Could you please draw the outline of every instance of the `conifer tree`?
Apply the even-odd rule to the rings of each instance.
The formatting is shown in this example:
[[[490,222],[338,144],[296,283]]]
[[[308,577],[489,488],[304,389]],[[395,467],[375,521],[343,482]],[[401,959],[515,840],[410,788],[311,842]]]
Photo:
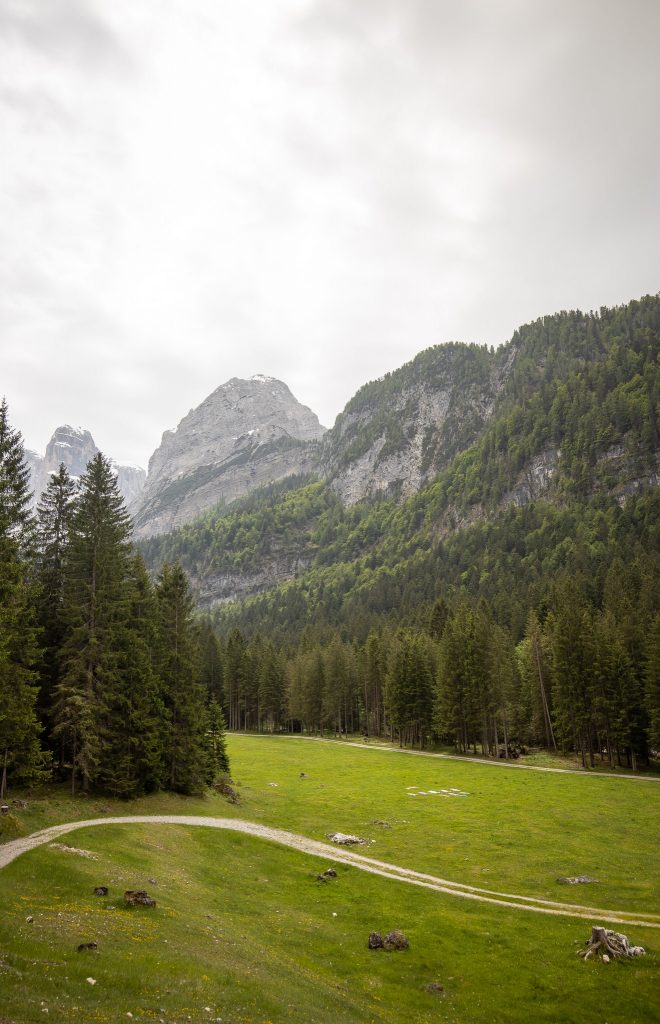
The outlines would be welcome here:
[[[225,729],[226,725],[222,707],[213,695],[208,702],[207,711],[207,744],[208,770],[207,781],[211,784],[222,774],[230,774],[230,763],[226,745]]]
[[[3,398],[0,404],[0,538],[13,540],[20,554],[31,537],[30,492],[30,474],[25,462],[24,449],[21,434],[12,428],[9,422],[7,401]]]
[[[141,555],[137,554],[130,561],[128,622],[118,634],[119,673],[118,684],[108,696],[104,747],[99,779],[102,786],[110,792],[125,797],[135,796],[163,787],[165,780],[165,752],[168,716],[161,692],[161,684],[155,668],[158,655],[158,625],[156,595]]]
[[[582,765],[586,767],[588,754],[593,765],[594,741],[594,722],[593,703],[595,658],[592,614],[576,580],[564,578],[558,584],[556,596],[556,610],[549,618],[554,685],[553,690],[554,716],[558,734],[566,748],[572,748],[580,754]]]
[[[41,669],[41,685],[38,705],[43,722],[48,718],[52,706],[54,692],[59,680],[60,657],[66,629],[63,612],[64,588],[75,492],[76,488],[65,466],[61,464],[57,474],[52,474],[38,504],[36,530],[36,580],[38,585],[37,608],[37,618],[42,631],[41,638],[44,653]]]
[[[420,634],[401,630],[391,648],[386,677],[386,704],[388,719],[399,736],[400,746],[409,743],[422,747],[431,725],[433,706],[432,666],[428,638]]]
[[[224,669],[222,649],[218,638],[212,627],[209,618],[204,618],[200,623],[201,680],[205,690],[210,698],[214,697],[221,706],[225,706],[224,681]]]
[[[645,706],[649,721],[649,739],[651,746],[654,751],[660,750],[660,614],[650,621],[644,660]]]
[[[158,607],[159,672],[162,684],[162,697],[168,713],[167,744],[167,788],[186,794],[201,792],[209,780],[211,769],[209,763],[207,734],[208,722],[203,688],[200,679],[198,641],[193,621],[194,606],[187,577],[179,565],[165,565],[159,575],[156,590]]]
[[[260,731],[264,728],[270,732],[276,731],[280,726],[284,696],[284,687],[285,673],[282,659],[271,641],[267,641],[264,647],[257,677],[258,691],[258,726]]]
[[[31,529],[29,510],[29,475],[25,462],[21,435],[9,425],[7,403],[3,400],[0,406],[0,799],[4,799],[10,778],[14,780],[35,781],[44,777],[46,760],[40,748],[39,737],[40,730],[35,709],[37,697],[35,669],[39,653],[37,628],[34,621],[33,600],[26,558]]]
[[[362,670],[364,691],[365,728],[367,735],[380,735],[384,725],[383,718],[383,695],[385,679],[385,658],[381,639],[376,632],[371,631],[368,636],[364,651]]]
[[[470,744],[475,742],[477,713],[475,667],[477,663],[477,653],[475,649],[475,624],[473,610],[463,602],[447,620],[440,645],[436,697],[434,712],[434,726],[437,734],[452,736],[459,750],[467,752]]]
[[[115,713],[127,687],[122,662],[129,616],[130,546],[130,521],[109,462],[100,452],[90,463],[81,480],[71,527],[71,541],[64,588],[63,613],[67,628],[67,636],[63,646],[61,676],[55,695],[53,735],[65,741],[71,757],[73,787],[77,771],[81,773],[83,790],[87,791],[99,776],[108,776],[108,759],[103,753],[105,744],[112,751],[114,737],[122,726]]]
[[[233,730],[240,730],[244,724],[244,719],[242,714],[243,698],[246,688],[249,671],[247,648],[242,634],[238,629],[234,629],[230,634],[227,641],[224,666],[224,677],[226,697],[228,709],[228,720],[229,728]]]

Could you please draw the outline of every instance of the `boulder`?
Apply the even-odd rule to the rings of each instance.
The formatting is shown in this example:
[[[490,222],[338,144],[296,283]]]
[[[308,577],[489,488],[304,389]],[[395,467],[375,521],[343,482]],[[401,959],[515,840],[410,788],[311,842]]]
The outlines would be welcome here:
[[[355,836],[338,832],[334,833],[328,834],[328,838],[333,842],[340,845],[366,845],[366,840],[360,837]]]
[[[401,950],[409,948],[409,941],[403,932],[399,930],[394,930],[386,935],[383,941],[383,948],[388,951],[397,950]]]
[[[132,906],[156,907],[156,901],[145,890],[138,890],[134,891],[130,890],[124,893],[124,900],[127,905]]]

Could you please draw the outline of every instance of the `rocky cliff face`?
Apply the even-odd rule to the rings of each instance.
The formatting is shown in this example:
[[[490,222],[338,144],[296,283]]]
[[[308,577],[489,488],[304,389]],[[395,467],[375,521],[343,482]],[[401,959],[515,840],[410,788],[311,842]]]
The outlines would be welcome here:
[[[392,496],[404,499],[415,493],[432,478],[461,450],[473,443],[485,425],[507,378],[514,352],[506,361],[490,357],[487,350],[474,346],[443,345],[427,350],[396,372],[364,386],[348,404],[324,442],[323,467],[333,489],[348,506],[368,498]]]
[[[34,494],[33,505],[37,503],[41,494],[47,485],[50,474],[58,471],[60,465],[64,464],[70,475],[76,479],[84,474],[89,463],[99,451],[90,432],[67,424],[57,428],[50,439],[43,457],[32,451],[25,451],[26,461],[31,474],[31,488]],[[125,466],[112,462],[113,467],[117,475],[118,486],[127,504],[138,496],[144,485],[146,475],[144,470],[136,466]]]
[[[318,443],[325,432],[314,413],[297,401],[285,384],[273,378],[259,375],[247,380],[233,378],[221,386],[183,419],[175,430],[164,432],[160,445],[150,460],[146,487],[132,507],[138,538],[167,532],[222,502],[229,503],[257,488],[296,474],[312,472],[318,463]]]

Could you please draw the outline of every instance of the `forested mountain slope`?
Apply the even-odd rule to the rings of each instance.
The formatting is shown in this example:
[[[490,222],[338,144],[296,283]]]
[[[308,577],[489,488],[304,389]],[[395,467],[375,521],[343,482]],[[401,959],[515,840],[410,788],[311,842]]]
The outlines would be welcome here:
[[[494,756],[510,756],[518,744],[560,745],[593,765],[596,757],[633,768],[660,747],[660,504],[656,410],[660,345],[660,296],[596,314],[562,313],[521,328],[499,353],[462,346],[430,349],[398,372],[359,391],[325,442],[325,480],[301,479],[247,497],[239,506],[214,512],[167,537],[151,540],[143,549],[152,566],[177,558],[191,571],[200,600],[210,607],[219,639],[210,640],[210,664],[232,729],[363,730],[423,746],[431,736]],[[420,476],[420,435],[425,471],[436,476],[411,495],[395,480],[381,490],[375,486],[379,455],[388,450]],[[447,400],[436,434],[416,427],[414,395],[421,410],[436,379]],[[390,496],[353,503],[344,485],[354,467],[363,466],[366,491]],[[415,431],[398,430],[409,421]]]
[[[517,544],[542,530],[544,551],[552,542],[556,568],[567,564],[582,532],[614,552],[619,518],[633,522],[645,545],[649,542],[646,498],[621,510],[626,497],[658,486],[659,472],[657,409],[660,297],[654,296],[597,314],[559,313],[521,328],[499,352],[454,344],[431,348],[398,371],[359,390],[324,441],[325,481],[289,480],[283,487],[257,492],[232,507],[212,511],[188,526],[143,545],[152,567],[176,558],[190,571],[202,602],[208,604],[264,593],[297,577],[299,581],[244,609],[225,613],[258,626],[261,607],[271,626],[274,607],[299,608],[276,616],[280,628],[299,628],[318,612],[332,621],[362,601],[380,614],[434,599],[436,576],[457,544],[453,534],[471,528],[457,549],[456,578],[451,573],[446,583],[458,588],[472,581],[471,566],[465,566],[459,550],[478,545],[471,564],[493,577],[489,564],[495,557],[499,570],[511,560],[494,539],[513,533]],[[360,467],[394,455],[398,447],[399,465],[421,452],[412,478],[389,481],[390,499],[345,505],[347,483]],[[423,421],[423,442],[414,416],[415,437],[409,437],[396,410],[422,408],[430,395],[445,395],[446,410],[437,421]],[[403,501],[400,492],[435,470],[435,479]],[[358,473],[366,488],[375,478]]]

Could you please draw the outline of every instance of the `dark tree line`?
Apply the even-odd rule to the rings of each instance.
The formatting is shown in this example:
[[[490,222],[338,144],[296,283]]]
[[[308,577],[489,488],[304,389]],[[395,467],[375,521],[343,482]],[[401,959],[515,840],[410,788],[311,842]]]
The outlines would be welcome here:
[[[29,514],[30,494],[20,435],[10,428],[5,401],[0,408],[0,754],[2,769],[1,796],[11,781],[34,782],[53,772],[69,777],[72,790],[97,788],[126,798],[163,788],[185,793],[199,792],[229,767],[224,742],[224,721],[214,688],[206,684],[204,652],[208,637],[196,622],[188,578],[178,565],[164,565],[154,585],[130,539],[131,525],[108,460],[98,453],[77,485],[63,467],[50,480],[34,515]]]
[[[332,628],[304,631],[298,645],[278,648],[258,635],[248,642],[236,627],[223,642],[208,631],[207,664],[212,667],[219,700],[225,705],[232,729],[386,736],[402,744],[423,747],[434,740],[454,745],[458,752],[507,758],[529,744],[576,754],[583,765],[594,765],[597,761],[636,768],[660,748],[658,666],[660,619],[655,610],[652,579],[637,566],[615,562],[606,576],[604,600],[598,607],[590,601],[588,581],[562,573],[556,578],[552,597],[542,609],[530,608],[522,635],[518,640],[495,617],[487,601],[460,596],[450,603],[441,598],[413,625],[391,625],[371,630],[365,642],[348,639]]]

